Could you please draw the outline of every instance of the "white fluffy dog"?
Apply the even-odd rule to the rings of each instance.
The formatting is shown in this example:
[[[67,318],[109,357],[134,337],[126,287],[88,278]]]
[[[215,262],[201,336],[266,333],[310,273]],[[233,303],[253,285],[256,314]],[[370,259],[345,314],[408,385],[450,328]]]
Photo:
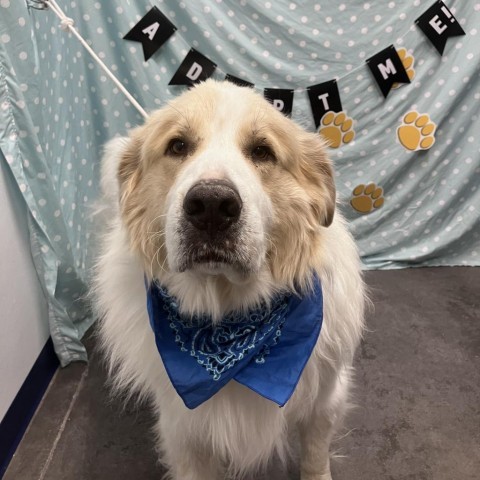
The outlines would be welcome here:
[[[133,130],[128,138],[115,139],[107,145],[103,163],[102,182],[105,229],[93,287],[94,302],[100,319],[100,334],[115,388],[150,398],[155,407],[160,455],[174,480],[217,480],[229,476],[250,478],[273,458],[287,459],[290,433],[297,429],[301,443],[301,480],[330,480],[329,445],[346,408],[354,352],[363,331],[364,289],[356,247],[340,214],[335,212],[335,191],[332,168],[319,135],[304,131],[251,89],[209,80],[188,91],[154,114],[142,126]],[[172,385],[158,351],[146,307],[146,283],[157,282],[175,299],[183,316],[207,315],[215,325],[231,311],[246,312],[270,300],[280,291],[304,296],[312,287],[312,278],[319,278],[323,294],[323,328],[290,400],[282,407],[232,379],[217,393],[196,408],[188,409]],[[206,203],[210,218],[201,217]]]

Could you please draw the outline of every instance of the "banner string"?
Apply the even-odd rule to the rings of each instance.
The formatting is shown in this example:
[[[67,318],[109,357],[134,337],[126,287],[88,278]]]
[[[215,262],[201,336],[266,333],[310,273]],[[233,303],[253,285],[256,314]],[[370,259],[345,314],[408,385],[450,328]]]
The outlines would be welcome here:
[[[340,76],[337,76],[333,78],[337,82],[353,74],[359,70],[367,66],[367,62],[365,60],[364,62]],[[417,27],[416,23],[414,23],[401,36],[397,37],[396,42],[392,42],[397,50],[396,44],[403,45],[403,40],[411,33],[415,31]],[[301,87],[294,89],[290,89],[297,93],[302,93],[307,91],[309,87]],[[180,31],[176,31],[175,34],[179,36],[186,44],[190,46],[189,42],[185,39]],[[218,72],[224,75],[227,75],[227,73],[217,66],[214,73]],[[451,9],[455,11],[455,6],[458,0],[453,0]],[[254,89],[259,91],[263,91],[263,89],[255,84]],[[289,88],[287,87],[278,87],[281,88]]]
[[[75,28],[73,19],[69,17],[64,13],[55,0],[45,0],[44,2],[57,16],[60,20],[60,27],[62,30],[71,32],[80,42],[91,56],[103,70],[130,102],[146,120],[149,116],[148,114],[144,109],[105,64],[88,44]]]
[[[367,66],[366,61],[357,66],[341,76],[336,76],[332,78],[337,82],[353,74],[359,70]],[[309,87],[300,87],[292,89],[285,87],[279,87],[279,88],[292,90],[296,93],[303,93],[307,91]],[[400,39],[402,42],[404,38],[411,32],[415,31],[415,25],[411,25],[407,31],[401,36],[397,38],[397,43]],[[219,73],[227,76],[227,73],[217,66],[214,73]],[[264,89],[262,87],[258,87],[257,84],[254,84],[254,89],[262,93]],[[188,45],[188,43],[182,36],[180,32],[174,33],[179,35]],[[275,86],[271,88],[276,88]]]
[[[31,0],[38,5],[44,5],[51,9],[57,16],[60,20],[60,29],[71,32],[81,43],[90,55],[95,61],[115,84],[130,102],[145,119],[149,117],[148,113],[145,110],[112,72],[88,44],[75,27],[74,20],[66,15],[55,0]],[[337,82],[353,74],[366,66],[364,62],[346,73],[333,79]],[[397,38],[395,43],[399,43],[403,44],[403,39],[410,33],[416,29],[416,25],[412,24],[404,34]],[[190,44],[183,36],[179,30],[175,33],[185,44],[191,48]],[[298,87],[292,90],[296,93],[302,93],[307,91],[308,87]],[[214,75],[219,74],[227,75],[227,72],[216,66]],[[261,92],[263,89],[254,83],[254,89]],[[453,4],[458,3],[454,0]]]

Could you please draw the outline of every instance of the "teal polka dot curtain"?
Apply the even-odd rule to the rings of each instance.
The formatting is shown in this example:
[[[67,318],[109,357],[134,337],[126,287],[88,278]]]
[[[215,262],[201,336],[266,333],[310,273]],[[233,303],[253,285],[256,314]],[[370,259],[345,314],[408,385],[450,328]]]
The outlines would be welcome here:
[[[147,111],[160,107],[185,89],[167,85],[192,46],[218,65],[213,78],[223,79],[227,73],[255,84],[261,94],[265,88],[295,89],[292,118],[310,130],[317,130],[330,142],[329,153],[335,164],[340,207],[348,219],[361,251],[365,268],[399,268],[412,266],[479,265],[480,152],[478,127],[480,100],[480,1],[444,0],[467,35],[449,39],[442,57],[414,22],[433,3],[417,0],[381,2],[274,1],[202,0],[193,2],[166,0],[107,2],[88,0],[57,0],[67,15],[74,20],[76,28]],[[62,364],[86,358],[80,339],[93,320],[89,312],[86,287],[93,262],[94,243],[90,224],[91,210],[98,191],[99,160],[104,141],[141,123],[142,118],[73,36],[59,29],[59,21],[52,11],[35,9],[39,2],[0,0],[0,160],[10,168],[29,209],[33,257],[49,303],[51,333]],[[141,45],[122,38],[155,5],[177,27],[176,33],[145,63]],[[396,85],[385,100],[364,61],[393,43],[412,83]],[[325,114],[316,129],[306,88],[336,78],[343,111]]]

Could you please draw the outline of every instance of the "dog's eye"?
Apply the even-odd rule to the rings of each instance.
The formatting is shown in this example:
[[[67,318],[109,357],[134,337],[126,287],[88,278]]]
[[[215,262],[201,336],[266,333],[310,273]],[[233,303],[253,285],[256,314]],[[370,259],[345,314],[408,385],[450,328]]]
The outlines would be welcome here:
[[[170,141],[170,142],[167,149],[167,153],[174,156],[184,156],[187,152],[187,143],[184,141],[180,139],[174,139]]]
[[[254,161],[263,161],[271,159],[274,157],[272,151],[268,146],[264,145],[260,145],[255,147],[254,147],[251,152],[251,156]]]

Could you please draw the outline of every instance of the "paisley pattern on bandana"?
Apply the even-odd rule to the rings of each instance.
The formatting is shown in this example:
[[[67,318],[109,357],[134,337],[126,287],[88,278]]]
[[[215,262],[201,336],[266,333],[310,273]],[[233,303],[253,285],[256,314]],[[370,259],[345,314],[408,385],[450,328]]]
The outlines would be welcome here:
[[[290,399],[318,340],[323,320],[323,295],[319,278],[315,274],[312,290],[303,295],[285,294],[276,296],[270,304],[261,304],[258,308],[245,313],[233,312],[223,317],[217,325],[213,325],[210,316],[183,316],[179,314],[179,306],[174,296],[170,296],[167,290],[155,283],[147,285],[147,309],[157,348],[166,372],[174,388],[188,409],[194,409],[211,398],[230,382],[234,381],[281,407]]]
[[[222,378],[222,374],[234,366],[256,348],[258,352],[253,358],[256,363],[265,363],[271,347],[279,342],[288,309],[288,296],[280,295],[273,300],[270,306],[264,304],[252,311],[245,314],[237,312],[232,312],[226,315],[220,324],[212,325],[210,317],[204,316],[182,317],[179,313],[175,298],[171,297],[164,288],[157,288],[164,301],[164,306],[171,331],[180,350],[193,357],[212,377],[216,382]],[[263,342],[259,352],[257,347]]]

